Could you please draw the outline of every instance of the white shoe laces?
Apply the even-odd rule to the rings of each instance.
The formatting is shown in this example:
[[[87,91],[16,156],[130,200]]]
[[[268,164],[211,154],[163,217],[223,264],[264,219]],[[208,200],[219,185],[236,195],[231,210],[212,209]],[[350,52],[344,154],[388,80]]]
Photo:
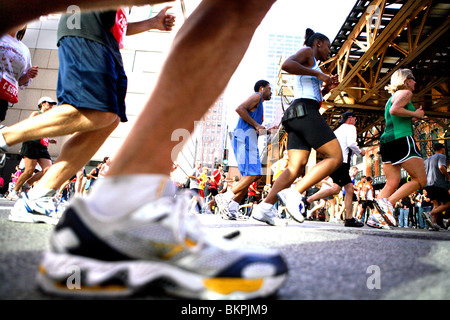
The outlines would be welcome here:
[[[162,197],[157,200],[158,206],[163,206],[165,212],[168,213],[169,225],[177,242],[182,245],[187,249],[194,253],[196,253],[202,250],[206,244],[206,238],[200,222],[195,216],[195,215],[189,212],[191,200],[188,194],[183,192],[184,193],[179,193],[174,197]],[[191,245],[194,241],[190,239],[189,234],[194,234],[196,237],[195,245]],[[155,218],[153,214],[151,218]]]

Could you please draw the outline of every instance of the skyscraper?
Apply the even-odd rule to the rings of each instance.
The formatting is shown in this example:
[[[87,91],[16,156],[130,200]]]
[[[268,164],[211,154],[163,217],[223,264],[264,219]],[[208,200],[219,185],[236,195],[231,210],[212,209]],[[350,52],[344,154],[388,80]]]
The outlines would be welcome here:
[[[268,34],[268,49],[267,53],[268,57],[267,72],[267,79],[271,84],[274,91],[274,94],[271,100],[265,102],[265,113],[264,115],[266,124],[278,125],[283,113],[280,98],[277,91],[277,84],[280,60],[282,61],[288,57],[294,54],[303,46],[304,37],[290,34]]]

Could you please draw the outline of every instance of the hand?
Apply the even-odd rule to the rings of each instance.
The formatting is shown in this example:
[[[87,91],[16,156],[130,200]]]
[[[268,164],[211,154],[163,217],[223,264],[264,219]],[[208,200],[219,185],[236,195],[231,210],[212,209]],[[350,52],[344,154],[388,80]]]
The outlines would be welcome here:
[[[38,66],[34,66],[34,67],[28,69],[26,73],[27,77],[31,79],[36,77],[38,74]]]
[[[278,126],[276,125],[268,129],[268,132],[272,134],[275,133],[276,133],[277,129],[278,131]]]
[[[420,119],[424,117],[424,113],[423,106],[420,106],[419,109],[417,109],[414,113],[415,115],[413,116]]]
[[[157,27],[156,28],[163,31],[171,31],[174,25],[175,21],[175,16],[171,15],[172,14],[167,14],[167,11],[173,7],[171,6],[167,6],[161,10],[154,18],[156,23],[157,23]]]
[[[259,125],[258,124],[255,128],[255,129],[259,134],[263,134],[266,133],[267,130],[265,126]]]
[[[339,83],[339,78],[338,74],[336,74],[331,77],[331,82],[328,87],[329,87],[329,90],[331,90],[335,88],[339,85],[340,81]]]
[[[366,150],[365,149],[361,149],[361,156],[365,156],[366,152]]]
[[[317,76],[318,79],[324,82],[326,86],[330,85],[331,83],[331,77],[326,74],[325,74],[321,72],[319,72],[319,74]]]

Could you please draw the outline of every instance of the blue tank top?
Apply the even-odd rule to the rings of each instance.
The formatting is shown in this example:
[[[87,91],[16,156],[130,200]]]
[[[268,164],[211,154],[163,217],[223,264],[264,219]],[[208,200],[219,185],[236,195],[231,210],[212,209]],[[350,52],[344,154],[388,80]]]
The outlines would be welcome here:
[[[315,101],[321,102],[323,99],[321,90],[323,81],[319,80],[317,77],[313,76],[300,75],[296,75],[294,82],[294,98],[297,99],[301,98],[308,99],[317,100]],[[320,70],[319,64],[314,57],[315,65],[310,69],[316,70]]]
[[[250,117],[254,119],[257,123],[261,125],[263,121],[264,111],[262,94],[258,93],[261,97],[259,104],[255,111],[251,112],[249,112]],[[240,129],[244,131],[244,132],[250,129],[255,129],[255,128],[240,117],[239,118],[236,128],[235,129],[235,130]]]

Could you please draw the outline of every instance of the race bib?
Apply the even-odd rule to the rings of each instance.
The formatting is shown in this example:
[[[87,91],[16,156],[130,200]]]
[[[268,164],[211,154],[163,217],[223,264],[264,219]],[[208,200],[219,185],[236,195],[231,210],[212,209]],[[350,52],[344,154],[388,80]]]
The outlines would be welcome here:
[[[18,81],[6,73],[1,74],[0,89],[0,99],[5,100],[9,102],[14,104],[18,102]]]
[[[124,47],[123,42],[124,37],[126,33],[127,27],[127,16],[126,12],[124,8],[119,8],[116,13],[115,23],[113,27],[110,30],[116,40],[119,44],[119,48],[121,49]]]
[[[49,143],[49,138],[43,138],[40,140],[40,144],[46,147],[48,147]]]

